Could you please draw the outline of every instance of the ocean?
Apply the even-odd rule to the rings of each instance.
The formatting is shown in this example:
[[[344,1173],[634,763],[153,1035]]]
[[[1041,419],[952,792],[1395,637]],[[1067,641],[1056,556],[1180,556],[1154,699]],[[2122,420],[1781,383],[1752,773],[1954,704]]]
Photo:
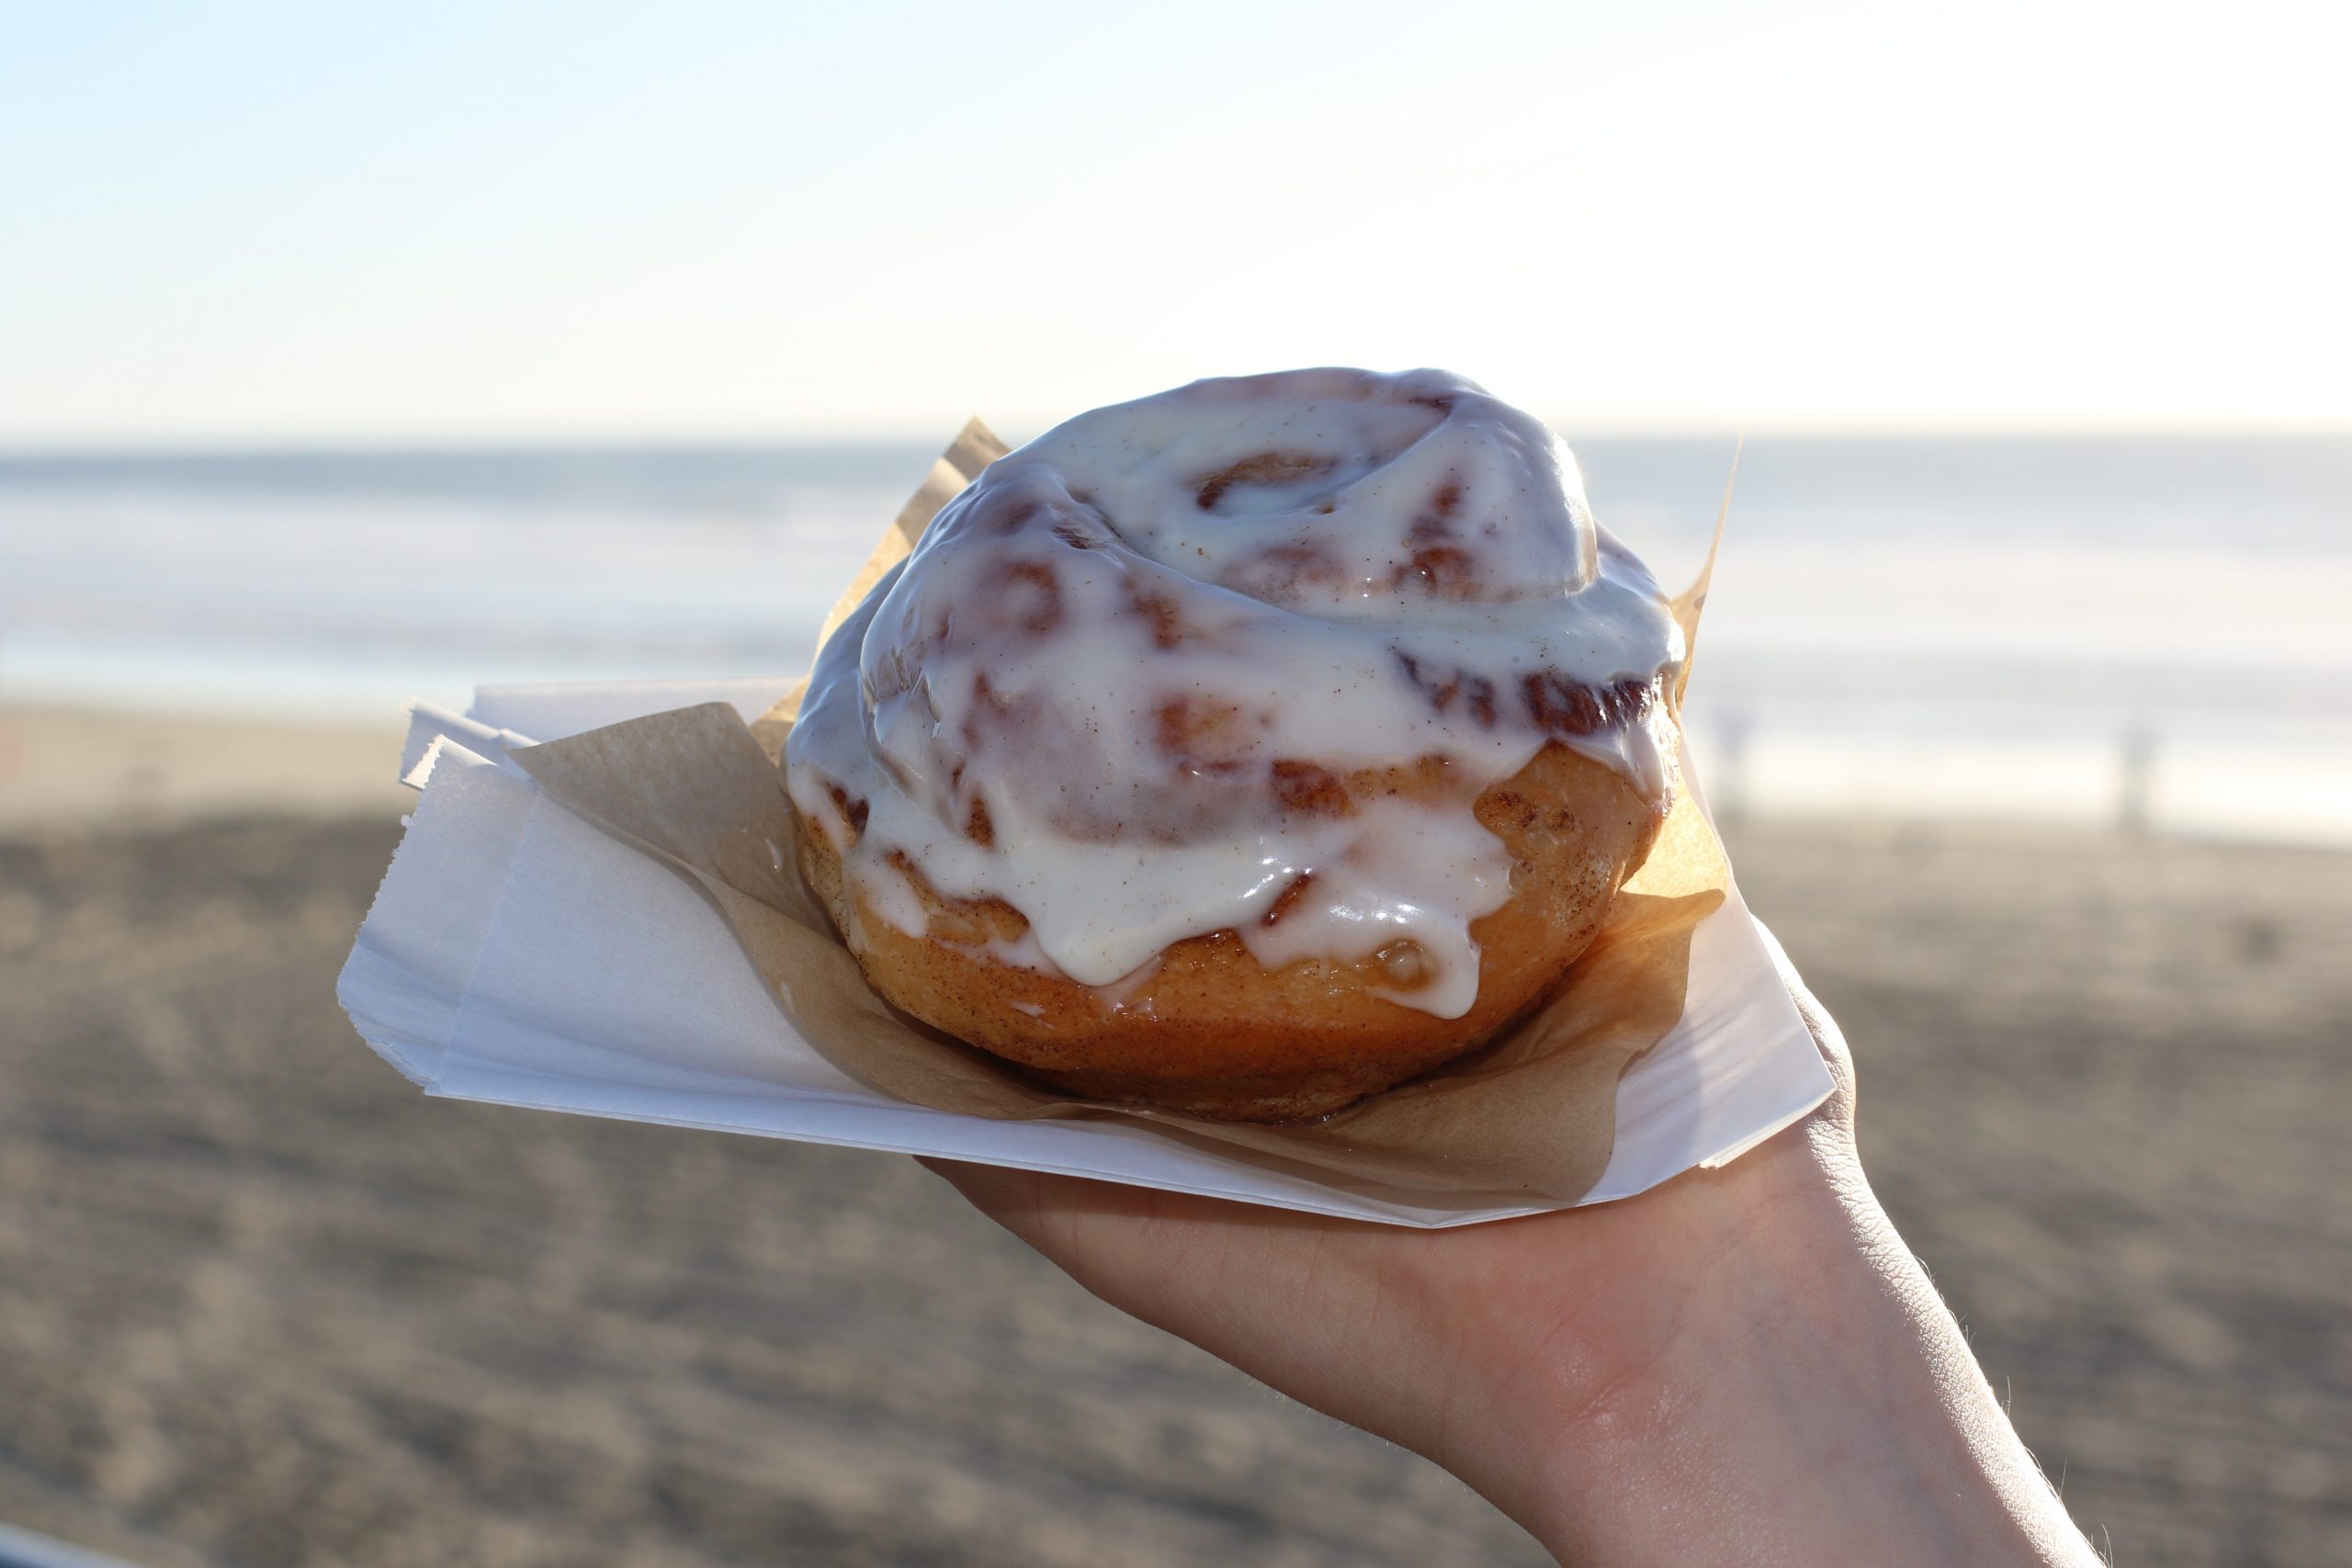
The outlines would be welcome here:
[[[2324,435],[1752,438],[1743,456],[1693,680],[1690,729],[1708,792],[1722,811],[2141,822],[2153,831],[2352,844],[2352,434]],[[831,597],[928,466],[927,446],[868,446],[0,457],[0,700],[389,723],[411,695],[461,708],[476,682],[786,673],[802,669]],[[1733,453],[1728,438],[1577,442],[1595,511],[1678,587],[1701,560]]]

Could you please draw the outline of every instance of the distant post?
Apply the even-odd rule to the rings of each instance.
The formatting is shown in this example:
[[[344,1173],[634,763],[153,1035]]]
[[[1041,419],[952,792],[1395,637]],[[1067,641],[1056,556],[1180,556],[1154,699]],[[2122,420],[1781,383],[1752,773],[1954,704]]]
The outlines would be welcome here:
[[[1713,792],[1715,816],[1724,822],[1745,821],[1749,807],[1747,756],[1749,724],[1747,715],[1736,710],[1725,714],[1716,726],[1717,739],[1716,755],[1721,766]]]
[[[2156,741],[2153,728],[2143,719],[2129,724],[2121,735],[2119,776],[2119,822],[2124,833],[2143,837],[2149,831],[2152,783]]]

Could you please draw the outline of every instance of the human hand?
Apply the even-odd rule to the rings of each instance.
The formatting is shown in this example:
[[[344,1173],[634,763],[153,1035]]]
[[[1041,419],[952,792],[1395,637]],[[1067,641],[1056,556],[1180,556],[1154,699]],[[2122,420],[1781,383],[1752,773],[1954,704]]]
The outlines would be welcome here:
[[[1813,1115],[1718,1171],[1695,1171],[1623,1201],[1437,1232],[1414,1231],[1005,1168],[928,1162],[974,1203],[1114,1306],[1190,1340],[1294,1398],[1430,1457],[1505,1509],[1565,1562],[2097,1562],[2018,1440],[1946,1311],[1871,1194],[1855,1148],[1852,1065],[1841,1035],[1773,945],[1790,989],[1838,1085]]]

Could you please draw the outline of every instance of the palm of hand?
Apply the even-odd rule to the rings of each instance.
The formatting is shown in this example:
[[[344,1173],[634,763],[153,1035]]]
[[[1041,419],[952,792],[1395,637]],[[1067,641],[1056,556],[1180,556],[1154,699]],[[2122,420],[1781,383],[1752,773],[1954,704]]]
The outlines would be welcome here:
[[[978,1206],[1111,1304],[1186,1338],[1306,1404],[1425,1454],[1487,1496],[1566,1561],[1885,1561],[2092,1564],[2098,1561],[2010,1427],[1956,1325],[1870,1194],[1854,1149],[1852,1074],[1842,1039],[1782,960],[1782,975],[1838,1084],[1814,1115],[1718,1171],[1695,1171],[1623,1201],[1442,1232],[1408,1231],[1066,1178],[979,1167],[935,1167]]]
[[[994,1168],[936,1165],[969,1200],[1111,1304],[1193,1342],[1302,1402],[1409,1447],[1459,1473],[1462,1450],[1499,1432],[1532,1435],[1570,1418],[1637,1419],[1657,1393],[1645,1381],[1680,1332],[1692,1304],[1724,1288],[1745,1247],[1771,1245],[1774,1215],[1826,1199],[1856,1172],[1851,1151],[1851,1073],[1841,1037],[1790,969],[1782,975],[1839,1082],[1839,1092],[1811,1119],[1722,1170],[1695,1172],[1626,1201],[1437,1232],[1413,1231],[1071,1178]]]

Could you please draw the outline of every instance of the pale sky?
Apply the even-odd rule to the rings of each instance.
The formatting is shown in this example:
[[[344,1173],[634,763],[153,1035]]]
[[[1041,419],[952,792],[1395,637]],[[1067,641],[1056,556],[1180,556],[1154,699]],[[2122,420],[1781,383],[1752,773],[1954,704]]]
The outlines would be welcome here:
[[[2342,5],[693,5],[0,4],[0,446],[936,435],[975,410],[1016,431],[1197,377],[1326,363],[1453,368],[1578,432],[1728,427],[2352,424],[2352,97],[2340,80],[2352,39]]]

